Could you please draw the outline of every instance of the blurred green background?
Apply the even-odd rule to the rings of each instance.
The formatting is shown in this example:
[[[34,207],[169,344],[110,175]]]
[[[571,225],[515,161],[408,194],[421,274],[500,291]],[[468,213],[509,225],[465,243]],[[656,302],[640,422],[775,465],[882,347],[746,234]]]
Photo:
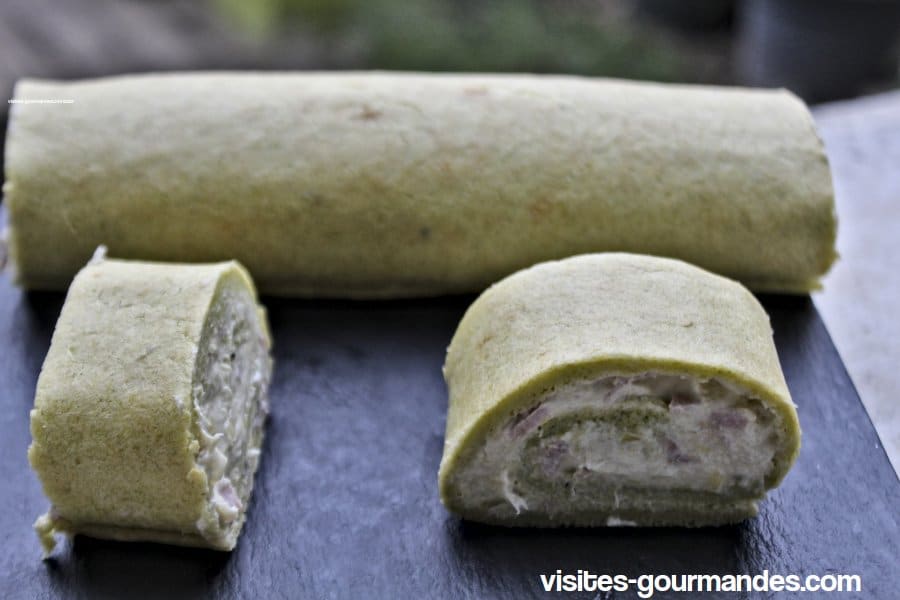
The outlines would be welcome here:
[[[692,71],[689,59],[676,45],[636,26],[607,3],[564,0],[503,0],[484,2],[476,0],[419,0],[413,3],[384,0],[217,0],[217,7],[249,34],[260,39],[301,35],[335,49],[349,63],[360,68],[439,71],[550,72],[612,76],[669,81],[702,79],[701,74]]]
[[[900,0],[418,0],[406,3],[400,0],[1,0],[0,5],[0,92],[10,98],[14,82],[21,77],[82,78],[129,72],[218,69],[371,69],[561,73],[652,80],[791,88],[811,104],[864,94],[897,86],[900,30]]]

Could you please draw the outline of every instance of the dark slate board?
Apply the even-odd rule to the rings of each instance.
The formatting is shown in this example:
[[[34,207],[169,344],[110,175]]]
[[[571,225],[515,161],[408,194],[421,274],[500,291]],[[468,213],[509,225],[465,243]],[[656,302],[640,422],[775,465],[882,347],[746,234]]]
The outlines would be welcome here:
[[[801,458],[782,486],[763,503],[760,517],[738,526],[700,529],[509,530],[461,522],[444,511],[437,498],[436,475],[442,448],[446,393],[440,372],[445,348],[471,297],[379,303],[267,300],[275,341],[276,372],[271,392],[273,412],[249,519],[237,549],[232,554],[148,544],[125,544],[81,538],[58,548],[52,560],[44,562],[30,524],[46,507],[38,482],[27,466],[28,420],[36,379],[63,299],[59,294],[23,294],[0,276],[0,391],[4,405],[0,425],[0,529],[5,537],[0,558],[0,595],[6,598],[203,597],[242,598],[528,598],[542,596],[538,573],[584,569],[607,574],[680,573],[852,573],[861,575],[865,598],[896,598],[898,583],[900,486],[825,328],[808,298],[765,297],[788,382],[799,408],[804,434]],[[570,595],[566,597],[630,598],[634,593]],[[658,593],[655,598],[690,596]],[[749,595],[721,594],[731,599]]]

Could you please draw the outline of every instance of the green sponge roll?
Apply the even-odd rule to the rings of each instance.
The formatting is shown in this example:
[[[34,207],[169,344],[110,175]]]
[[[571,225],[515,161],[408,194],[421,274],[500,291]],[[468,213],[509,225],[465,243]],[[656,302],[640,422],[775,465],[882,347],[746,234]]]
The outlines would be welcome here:
[[[71,99],[72,104],[12,104],[7,135],[5,201],[9,216],[10,259],[22,287],[63,290],[97,245],[106,244],[114,257],[194,263],[237,259],[249,269],[262,292],[279,295],[378,298],[480,291],[501,278],[535,263],[588,252],[625,251],[677,258],[740,281],[754,290],[800,293],[815,289],[835,258],[836,221],[829,166],[809,112],[801,100],[786,91],[660,84],[559,76],[368,73],[221,73],[142,74],[73,82],[25,80],[16,85],[15,99]]]
[[[35,525],[47,552],[54,548],[54,531],[120,540],[142,540],[227,550],[234,548],[243,525],[260,456],[271,368],[269,335],[264,310],[258,305],[255,289],[245,270],[235,262],[202,265],[164,264],[97,258],[80,271],[69,290],[38,380],[31,425],[33,441],[27,456],[53,506]]]
[[[782,480],[799,452],[800,433],[796,412],[780,368],[768,317],[754,297],[740,284],[673,259],[615,253],[587,255],[537,265],[504,279],[483,293],[466,312],[448,350],[444,371],[449,391],[446,439],[438,480],[443,505],[466,519],[513,526],[679,525],[698,526],[736,522],[756,514],[759,500]]]

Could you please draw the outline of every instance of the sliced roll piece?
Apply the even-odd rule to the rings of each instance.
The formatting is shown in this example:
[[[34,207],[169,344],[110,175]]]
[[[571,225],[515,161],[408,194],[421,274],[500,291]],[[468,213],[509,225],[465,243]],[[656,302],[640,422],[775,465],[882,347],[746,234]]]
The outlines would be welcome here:
[[[97,259],[80,271],[70,288],[38,381],[31,423],[33,442],[27,454],[53,506],[35,525],[47,553],[53,550],[55,532],[121,540],[141,540],[231,550],[235,545],[244,522],[259,459],[268,406],[267,391],[271,371],[270,340],[264,309],[258,304],[255,289],[245,269],[235,262],[193,265]]]
[[[797,415],[779,365],[768,317],[755,298],[740,284],[676,260],[629,254],[593,254],[540,264],[506,278],[483,293],[466,312],[448,350],[444,372],[450,394],[446,438],[439,476],[440,499],[449,510],[473,521],[515,526],[607,525],[698,526],[736,522],[757,514],[757,502],[782,480],[799,452],[800,434]]]

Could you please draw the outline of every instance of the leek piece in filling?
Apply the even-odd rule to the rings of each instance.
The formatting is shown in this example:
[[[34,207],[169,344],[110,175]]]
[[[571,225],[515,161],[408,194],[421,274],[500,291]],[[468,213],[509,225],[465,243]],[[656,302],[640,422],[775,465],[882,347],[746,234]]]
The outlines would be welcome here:
[[[445,370],[450,396],[445,451],[440,474],[441,499],[450,510],[472,520],[509,525],[706,525],[740,521],[757,513],[758,501],[783,478],[799,449],[799,430],[795,412],[779,366],[767,316],[751,294],[738,284],[678,261],[627,254],[599,254],[542,264],[515,274],[488,290],[469,308],[449,348]]]
[[[99,258],[81,270],[69,291],[38,382],[31,424],[33,440],[28,456],[53,506],[35,525],[47,552],[53,549],[55,532],[124,540],[143,540],[232,550],[243,525],[260,456],[271,366],[267,320],[247,272],[235,262],[201,265],[166,264],[111,260]]]

